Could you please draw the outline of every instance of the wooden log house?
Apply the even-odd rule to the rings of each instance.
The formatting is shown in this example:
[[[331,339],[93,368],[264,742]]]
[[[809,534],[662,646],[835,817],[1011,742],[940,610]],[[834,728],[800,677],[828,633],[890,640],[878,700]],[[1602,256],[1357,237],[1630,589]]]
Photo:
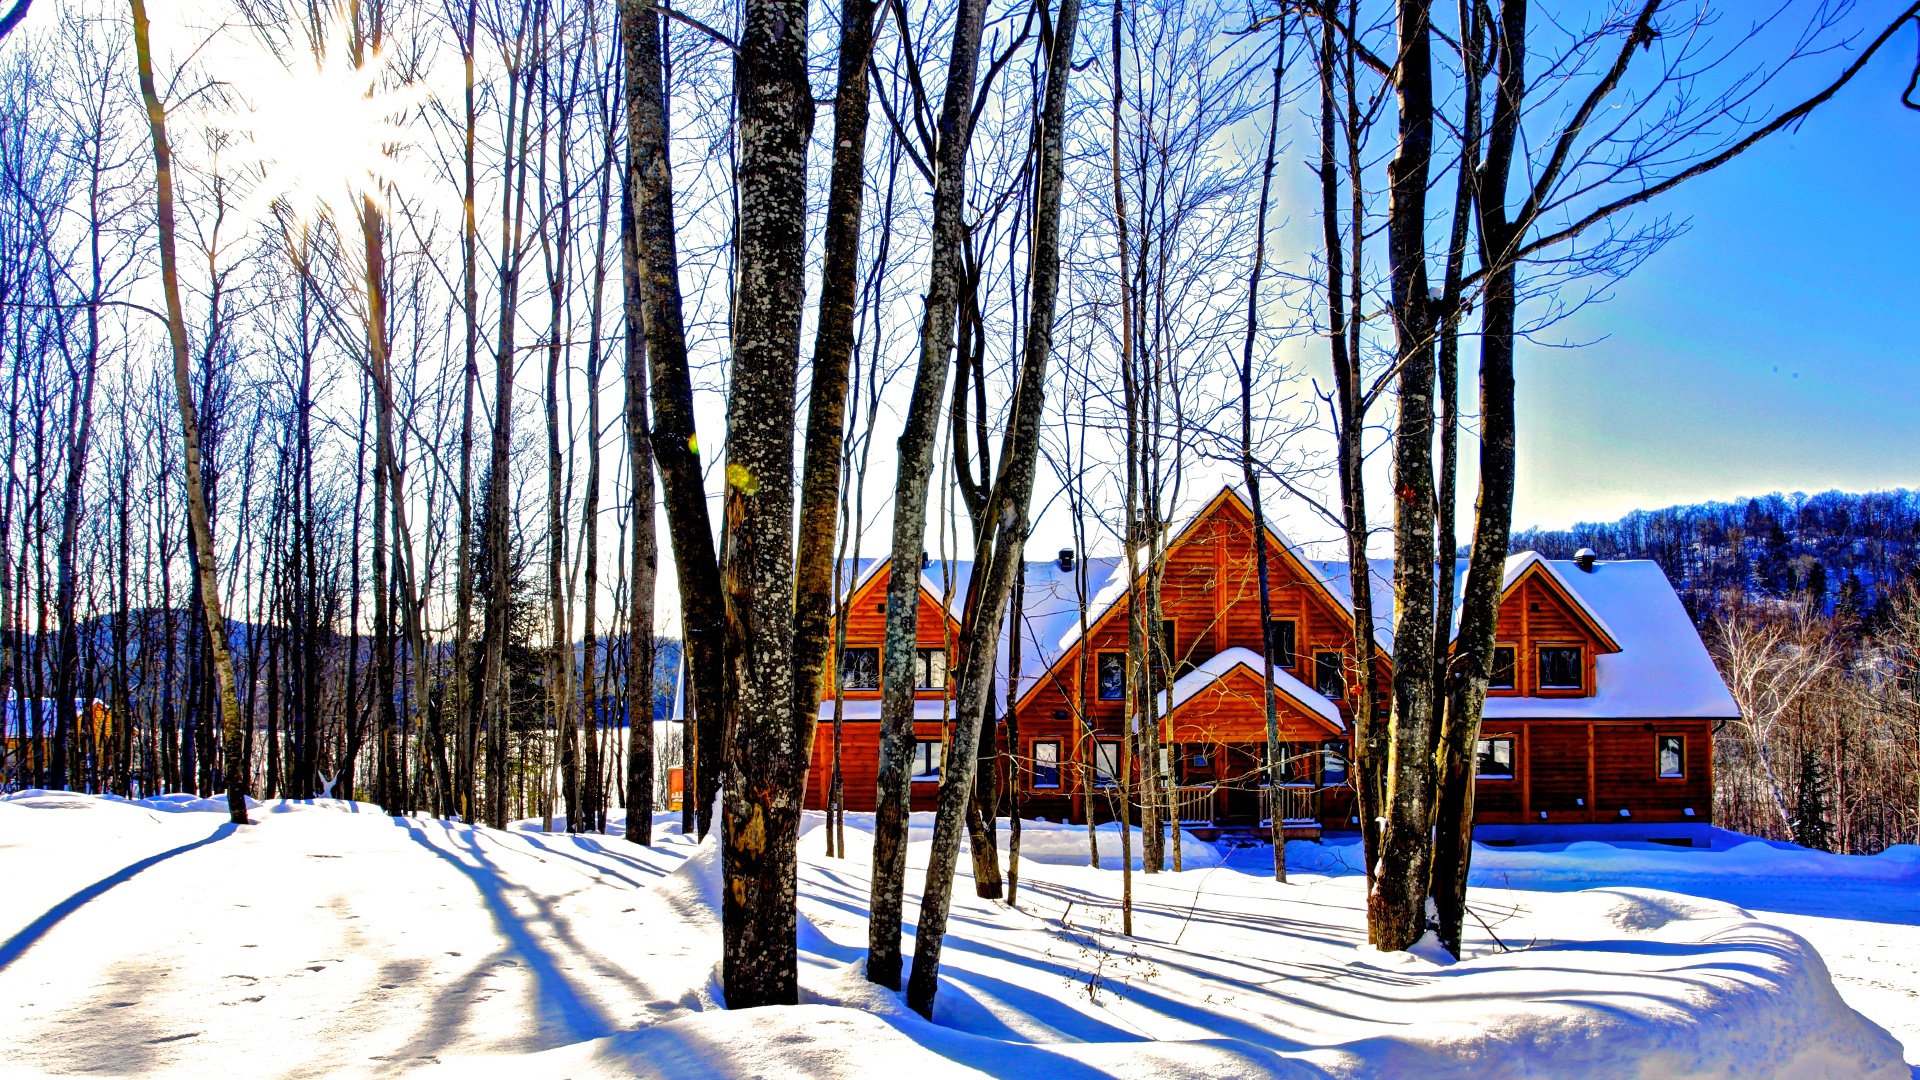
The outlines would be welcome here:
[[[1657,565],[1649,561],[1547,560],[1531,552],[1509,557],[1498,632],[1497,670],[1478,744],[1477,820],[1492,828],[1708,824],[1712,805],[1711,734],[1714,723],[1738,713],[1675,592]],[[1205,838],[1226,831],[1262,832],[1277,809],[1289,837],[1357,828],[1346,765],[1360,678],[1349,628],[1347,562],[1308,559],[1271,529],[1267,533],[1273,678],[1264,680],[1251,512],[1239,492],[1227,487],[1168,536],[1162,592],[1161,655],[1153,707],[1166,753],[1163,764],[1182,823]],[[1060,821],[1111,820],[1126,702],[1127,565],[1120,556],[1083,559],[1063,550],[1057,560],[1026,564],[1020,671],[1014,695],[1020,745],[1009,748],[1006,722],[1008,639],[1001,635],[994,700],[1001,786],[1020,785],[1022,816]],[[866,812],[874,806],[879,736],[879,667],[890,565],[875,559],[850,569],[847,646],[841,658],[842,770],[847,809]],[[970,564],[922,561],[912,809],[933,809],[953,710],[950,680]],[[1376,559],[1371,567],[1377,661],[1370,675],[1383,692],[1390,682],[1392,562]],[[821,710],[805,806],[823,808],[832,776],[834,699],[830,688]],[[1267,783],[1263,682],[1275,698],[1283,754],[1278,789]]]

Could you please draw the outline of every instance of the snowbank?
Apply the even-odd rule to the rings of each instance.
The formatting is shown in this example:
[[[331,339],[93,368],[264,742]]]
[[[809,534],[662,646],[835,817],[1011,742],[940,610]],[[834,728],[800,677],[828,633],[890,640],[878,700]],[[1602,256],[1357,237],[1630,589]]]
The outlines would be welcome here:
[[[1267,849],[1221,851],[1193,843],[1186,873],[1134,876],[1134,936],[1119,933],[1118,874],[1085,866],[1085,829],[1029,822],[1018,907],[978,899],[959,881],[939,1001],[931,1023],[862,977],[870,822],[848,816],[848,858],[825,859],[817,828],[801,839],[801,1006],[727,1013],[718,979],[720,852],[663,826],[651,850],[611,837],[494,830],[383,815],[359,804],[263,802],[252,825],[231,826],[220,812],[194,813],[86,796],[23,793],[0,807],[0,1073],[391,1075],[433,1065],[444,1076],[869,1076],[1470,1077],[1908,1077],[1895,1041],[1842,1003],[1822,959],[1805,940],[1728,904],[1633,887],[1546,893],[1474,892],[1484,930],[1469,935],[1468,959],[1451,965],[1368,949],[1363,932],[1364,879],[1338,866],[1339,846],[1290,845],[1291,883],[1271,882]],[[909,852],[908,952],[927,849],[919,820]],[[1552,853],[1601,872],[1605,851]]]

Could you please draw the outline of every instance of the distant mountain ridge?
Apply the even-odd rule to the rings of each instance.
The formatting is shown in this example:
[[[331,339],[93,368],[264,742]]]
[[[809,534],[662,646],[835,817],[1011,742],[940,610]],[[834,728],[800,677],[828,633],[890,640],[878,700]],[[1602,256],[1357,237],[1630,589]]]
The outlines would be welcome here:
[[[1904,488],[1866,493],[1772,494],[1723,502],[1705,502],[1630,513],[1612,523],[1580,523],[1567,530],[1529,529],[1512,533],[1510,551],[1534,550],[1552,559],[1571,558],[1580,547],[1591,547],[1604,559],[1650,559],[1660,564],[1698,624],[1732,593],[1803,600],[1820,613],[1852,616],[1869,628],[1913,571],[1920,548],[1920,494]]]

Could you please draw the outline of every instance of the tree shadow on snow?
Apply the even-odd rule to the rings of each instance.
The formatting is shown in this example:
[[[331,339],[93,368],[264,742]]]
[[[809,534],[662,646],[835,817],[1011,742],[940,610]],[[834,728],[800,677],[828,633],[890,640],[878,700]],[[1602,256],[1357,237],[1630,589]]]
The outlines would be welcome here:
[[[137,861],[77,891],[54,905],[25,927],[0,944],[0,971],[3,971],[64,919],[107,892],[157,864],[232,835],[236,827],[230,822],[221,825],[208,836]]]

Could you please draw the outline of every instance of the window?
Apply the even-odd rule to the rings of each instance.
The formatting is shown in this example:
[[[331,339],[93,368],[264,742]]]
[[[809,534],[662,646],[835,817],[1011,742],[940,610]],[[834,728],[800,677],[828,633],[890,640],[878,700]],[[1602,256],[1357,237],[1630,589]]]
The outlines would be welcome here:
[[[1539,649],[1539,685],[1545,689],[1578,689],[1583,686],[1582,651],[1579,647],[1552,646]]]
[[[1657,759],[1658,777],[1663,778],[1685,778],[1685,738],[1680,735],[1662,735],[1657,737]]]
[[[1514,739],[1510,737],[1479,738],[1476,749],[1478,775],[1482,779],[1514,779]]]
[[[849,690],[878,690],[880,685],[879,672],[879,649],[875,647],[845,649],[841,655],[842,688]]]
[[[1296,661],[1295,653],[1296,645],[1296,623],[1292,620],[1273,619],[1268,622],[1267,649],[1272,665],[1277,668],[1292,668]]]
[[[938,782],[941,778],[942,752],[942,743],[938,740],[916,740],[914,751],[911,780],[915,782]]]
[[[1341,653],[1330,651],[1315,652],[1315,689],[1323,696],[1336,701],[1346,696],[1344,663]]]
[[[1176,620],[1168,619],[1162,621],[1162,644],[1164,660],[1156,656],[1154,666],[1157,671],[1164,670],[1165,662],[1172,662],[1173,674],[1176,679],[1192,671],[1195,667],[1177,647]]]
[[[1060,785],[1060,743],[1056,741],[1037,741],[1032,744],[1033,773],[1031,786],[1036,789],[1058,789]]]
[[[930,649],[917,649],[916,668],[916,687],[923,689],[944,689],[947,684],[947,658],[945,648]]]
[[[1127,695],[1126,654],[1117,652],[1101,652],[1097,658],[1097,697],[1103,701],[1124,701]]]
[[[1322,786],[1337,786],[1347,782],[1347,766],[1344,744],[1338,741],[1328,741],[1322,745]]]
[[[1115,777],[1120,773],[1120,743],[1115,740],[1099,740],[1094,743],[1094,783],[1096,787],[1107,788],[1115,786]]]
[[[1516,649],[1511,646],[1495,646],[1493,663],[1489,678],[1489,689],[1514,689],[1516,685]]]

